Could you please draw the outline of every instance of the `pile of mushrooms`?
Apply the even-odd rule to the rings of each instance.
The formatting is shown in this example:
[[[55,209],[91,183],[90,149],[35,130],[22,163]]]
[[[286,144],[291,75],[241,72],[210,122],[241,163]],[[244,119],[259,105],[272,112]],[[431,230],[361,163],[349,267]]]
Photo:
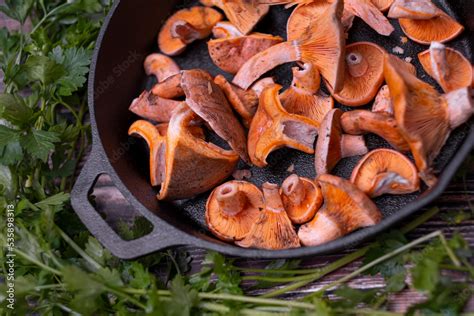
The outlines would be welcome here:
[[[169,201],[187,199],[211,191],[207,201],[205,217],[209,230],[219,239],[244,247],[275,250],[324,244],[361,228],[377,224],[383,216],[373,200],[382,195],[411,194],[437,183],[434,161],[453,130],[468,121],[474,112],[473,93],[473,66],[462,53],[444,45],[462,32],[463,26],[429,0],[201,0],[201,5],[175,12],[163,25],[158,36],[159,53],[150,54],[143,63],[146,74],[157,79],[151,91],[144,91],[130,104],[130,110],[142,118],[131,125],[128,134],[143,138],[149,147],[150,184],[161,189],[156,198]],[[239,161],[261,168],[268,167],[268,155],[284,146],[314,156],[315,180],[292,174],[281,184],[265,183],[260,187],[241,179],[225,182],[236,170]],[[417,56],[425,72],[438,83],[441,90],[419,79],[412,64],[386,52],[382,47],[370,42],[359,42],[345,45],[354,17],[358,17],[381,35],[390,36],[394,28],[388,19],[397,19],[404,33],[415,42],[431,46]],[[191,42],[211,37],[208,43],[210,59],[224,72],[214,77],[203,69],[182,70],[171,57],[181,54]],[[256,25],[277,4],[293,9],[287,25],[287,38],[255,32]],[[292,68],[293,82],[285,89],[271,77],[261,78],[271,69],[290,62],[298,63]],[[330,174],[342,159],[356,156],[360,158],[349,180]],[[369,149],[363,136],[370,133],[384,139],[391,148]],[[211,131],[227,144],[221,147],[206,140]],[[364,108],[346,111],[335,107],[335,101],[351,108],[372,105],[371,110]],[[322,84],[330,94],[323,93]]]

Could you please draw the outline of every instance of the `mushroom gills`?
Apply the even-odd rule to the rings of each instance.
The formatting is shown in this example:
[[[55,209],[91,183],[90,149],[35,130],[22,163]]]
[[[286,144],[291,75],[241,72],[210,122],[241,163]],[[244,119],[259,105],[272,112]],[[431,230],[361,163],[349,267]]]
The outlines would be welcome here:
[[[318,186],[311,180],[306,178],[302,178],[294,174],[286,179],[283,183],[280,192],[285,209],[291,221],[295,224],[303,224],[311,220],[322,205],[323,200],[321,192]]]

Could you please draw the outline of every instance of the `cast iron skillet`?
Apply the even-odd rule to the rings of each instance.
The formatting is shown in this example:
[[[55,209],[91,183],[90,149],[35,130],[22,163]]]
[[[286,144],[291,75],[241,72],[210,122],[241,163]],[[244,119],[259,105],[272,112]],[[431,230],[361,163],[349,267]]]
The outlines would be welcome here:
[[[339,251],[373,237],[408,216],[417,217],[417,211],[431,202],[441,194],[471,149],[474,142],[474,120],[453,132],[436,163],[436,169],[441,172],[438,185],[429,190],[423,189],[421,194],[382,197],[375,200],[384,215],[384,220],[376,226],[363,229],[325,245],[278,251],[272,251],[240,248],[220,241],[209,234],[204,221],[204,207],[207,194],[188,201],[173,203],[159,203],[155,197],[157,190],[148,184],[147,153],[141,141],[127,137],[128,126],[138,118],[128,111],[129,104],[146,87],[153,83],[145,76],[142,64],[147,54],[157,51],[156,37],[161,24],[175,9],[197,4],[197,0],[174,1],[152,0],[117,0],[107,18],[98,39],[89,79],[89,106],[91,117],[93,143],[91,155],[77,181],[72,194],[72,204],[75,210],[88,229],[115,255],[121,258],[134,258],[175,245],[190,245],[214,250],[231,255],[256,258],[293,258]],[[132,241],[123,241],[108,225],[89,202],[88,196],[98,176],[103,173],[109,174],[117,187],[133,207],[153,224],[154,228],[150,234]],[[252,168],[253,180],[258,186],[269,180],[280,184],[290,174],[286,171],[292,163],[298,175],[315,178],[312,156],[290,150],[283,149],[269,156],[270,167],[263,169]],[[384,47],[390,52],[396,45],[405,48],[405,56],[412,56],[420,77],[434,84],[422,70],[415,55],[428,47],[412,43],[402,45],[400,41],[401,32],[397,22],[392,21],[397,31],[389,38],[379,36],[358,19],[351,31],[349,42],[365,40],[375,42]],[[472,61],[470,40],[474,37],[471,32],[474,28],[474,4],[471,0],[451,1],[434,1],[452,16],[457,18],[466,28],[465,34],[448,45],[462,51]],[[186,53],[175,59],[183,69],[203,68],[215,75],[219,72],[209,59],[205,40],[188,47]],[[270,13],[258,27],[258,31],[285,36],[286,21],[291,11],[278,6],[272,8]],[[335,170],[335,174],[348,178],[359,157],[342,161]],[[288,85],[291,79],[290,64],[273,71],[280,83]],[[367,141],[370,149],[389,146],[377,136],[368,136]],[[213,142],[222,143],[218,139],[210,135]]]

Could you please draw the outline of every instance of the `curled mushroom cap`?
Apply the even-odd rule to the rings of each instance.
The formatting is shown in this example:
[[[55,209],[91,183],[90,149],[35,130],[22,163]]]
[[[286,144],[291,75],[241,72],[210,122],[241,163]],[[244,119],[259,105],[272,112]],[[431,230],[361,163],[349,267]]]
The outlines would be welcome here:
[[[250,231],[243,240],[236,242],[237,245],[247,248],[254,248],[276,250],[301,247],[298,237],[286,212],[279,192],[278,185],[274,184],[266,183],[262,186],[265,206],[261,212],[257,220],[252,226]]]
[[[144,68],[147,75],[153,75],[157,78],[157,82],[160,82],[170,77],[179,73],[180,72],[180,68],[171,58],[167,56],[162,54],[155,53],[149,55],[145,60],[144,64]]]
[[[340,109],[334,109],[328,112],[321,125],[319,131],[319,135],[316,147],[315,160],[315,167],[317,175],[327,174],[334,168],[341,159],[354,156],[363,155],[368,152],[363,136],[343,135],[340,120],[343,113]]]
[[[149,119],[156,122],[169,122],[174,110],[177,108],[181,101],[177,101],[160,97],[148,91],[144,91],[138,98],[134,99],[129,109],[130,111],[143,118]]]
[[[394,28],[376,5],[370,0],[345,0],[345,10],[347,10],[356,16],[360,17],[364,22],[381,35],[388,36],[394,31]]]
[[[352,172],[351,181],[361,190],[366,193],[369,197],[374,198],[384,194],[406,194],[415,192],[419,190],[419,179],[417,170],[413,163],[404,155],[396,151],[388,149],[377,149],[367,154],[358,164]]]
[[[304,39],[284,42],[273,46],[249,59],[241,68],[233,79],[233,83],[246,90],[251,84],[265,73],[274,68],[282,64],[297,61],[301,61],[305,63],[312,63],[325,79],[328,85],[337,93],[341,88],[344,77],[344,62],[345,36],[341,21],[343,6],[343,0],[335,0],[324,12],[319,19],[318,23],[311,24],[311,28],[307,30],[306,35]]]
[[[297,67],[293,67],[293,81],[291,86],[280,95],[282,106],[290,113],[304,116],[314,121],[319,125],[330,110],[334,108],[334,101],[332,97],[324,94],[323,92],[319,91],[320,81],[320,73],[310,64],[304,64],[302,71]]]
[[[247,162],[248,158],[246,143],[246,136],[243,127],[234,115],[230,106],[222,90],[214,82],[211,76],[203,70],[196,69],[183,71],[182,75],[181,84],[186,96],[186,102],[193,111],[209,124],[213,131],[228,143],[233,150],[238,153],[241,158]]]
[[[208,45],[209,53],[215,65],[227,72],[233,74],[237,73],[238,71],[246,61],[255,55],[283,41],[282,37],[259,33],[254,33],[246,36],[222,38],[208,41]]]
[[[149,163],[150,181],[153,186],[160,185],[164,179],[165,169],[164,165],[166,146],[166,129],[161,132],[156,126],[145,120],[138,120],[130,126],[128,133],[133,136],[139,136],[147,142],[150,154]]]
[[[382,215],[375,204],[361,191],[352,183],[344,179],[334,176],[328,174],[319,176],[317,180],[320,185],[324,199],[324,203],[311,222],[301,226],[298,235],[302,244],[306,246],[317,246],[332,241],[349,233],[357,229],[374,225],[380,222]]]
[[[222,15],[217,11],[211,8],[197,6],[187,9],[182,9],[176,12],[165,22],[160,31],[158,38],[158,44],[161,51],[165,54],[171,56],[177,55],[183,52],[188,44],[198,39],[202,39],[207,37],[211,34],[213,26],[222,19]]]
[[[379,89],[382,85],[384,80],[383,71],[383,64],[385,52],[382,48],[375,44],[367,42],[358,42],[346,46],[346,67],[343,86],[342,90],[337,93],[333,93],[334,98],[341,103],[348,106],[360,106],[368,103],[374,99]]]
[[[237,37],[245,35],[239,31],[237,27],[230,22],[226,21],[222,21],[217,23],[214,27],[212,31],[214,37],[216,38],[220,38]]]
[[[222,182],[232,174],[239,159],[238,155],[234,152],[229,150],[225,150],[211,143],[208,143],[201,137],[196,136],[195,128],[190,127],[191,122],[197,118],[196,114],[187,107],[183,102],[176,110],[170,121],[166,136],[165,175],[158,198],[160,200],[174,200],[192,198],[213,188]]]
[[[324,0],[322,1],[312,1],[306,5],[302,5],[298,6],[294,9],[287,22],[287,37],[288,41],[299,40],[303,40],[308,36],[308,32],[318,23],[321,17],[330,5],[329,1]]]
[[[261,211],[264,207],[263,194],[255,185],[244,181],[230,181],[216,188],[210,195],[207,201],[205,214],[208,227],[215,236],[224,241],[231,241],[242,240],[249,232],[252,226],[257,220]]]
[[[427,50],[419,54],[418,57],[424,69],[430,76],[436,80],[445,92],[449,92],[458,89],[471,86],[473,72],[471,64],[461,53],[438,42],[432,42],[429,50]]]
[[[162,98],[171,99],[178,98],[184,96],[184,92],[181,86],[181,73],[179,73],[169,77],[162,81],[154,85],[151,91],[153,94]]]
[[[300,177],[296,175],[292,175],[283,182],[280,192],[284,207],[291,221],[295,224],[303,224],[311,220],[322,205],[323,199],[320,189],[315,182],[309,179]]]
[[[266,159],[271,152],[282,147],[290,147],[310,154],[314,153],[314,143],[318,129],[318,125],[313,121],[305,117],[286,112],[282,106],[278,94],[282,86],[274,85],[264,90],[260,98],[259,106],[250,126],[248,137],[248,149],[250,158],[253,164],[259,167],[265,167],[267,164]]]

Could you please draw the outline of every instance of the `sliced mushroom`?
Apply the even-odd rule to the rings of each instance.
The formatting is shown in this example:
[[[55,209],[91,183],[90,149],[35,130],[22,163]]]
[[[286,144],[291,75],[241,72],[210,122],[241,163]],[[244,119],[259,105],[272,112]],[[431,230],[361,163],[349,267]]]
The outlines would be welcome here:
[[[290,62],[299,61],[306,63],[312,63],[325,79],[330,87],[336,92],[340,91],[344,77],[344,58],[345,36],[341,21],[343,6],[343,0],[335,0],[320,17],[319,22],[311,25],[311,29],[307,29],[307,35],[304,40],[297,40],[289,41],[275,45],[249,59],[241,68],[234,78],[233,83],[246,90],[251,84],[265,73],[279,65]]]
[[[443,95],[443,99],[446,100],[448,107],[450,128],[454,129],[460,126],[469,120],[474,113],[474,90],[470,87],[465,87],[460,89],[455,90]]]
[[[248,182],[242,181],[230,181],[216,188],[210,195],[207,201],[205,214],[207,226],[213,234],[222,240],[231,242],[243,239],[249,232],[253,224],[258,220],[260,213],[264,208],[263,194],[256,186]]]
[[[433,4],[431,0],[395,0],[389,10],[388,17],[396,19],[402,18],[418,20],[428,20],[440,16],[443,12],[437,7]]]
[[[471,64],[461,53],[438,42],[432,42],[429,50],[427,50],[419,54],[418,57],[424,69],[431,77],[435,79],[445,92],[450,92],[464,87],[468,87],[472,84],[473,70]]]
[[[245,248],[255,248],[262,249],[277,250],[300,247],[300,243],[298,237],[286,212],[279,192],[278,185],[274,184],[266,183],[262,186],[264,198],[265,208],[261,211],[258,219],[252,226],[250,231],[243,240],[235,242],[238,245]]]
[[[383,14],[374,3],[370,0],[345,0],[344,5],[346,10],[359,17],[368,25],[374,30],[380,34],[384,36],[388,36],[394,32],[394,28]]]
[[[129,109],[130,111],[143,118],[151,120],[157,122],[169,122],[174,110],[176,109],[181,102],[169,99],[162,98],[148,91],[144,91],[138,98],[134,99]]]
[[[144,120],[138,120],[130,126],[128,133],[133,136],[139,136],[147,142],[150,154],[149,155],[149,163],[150,181],[153,186],[158,186],[164,181],[165,173],[165,167],[166,135],[166,128],[161,131],[156,126],[149,122]]]
[[[222,21],[217,23],[214,27],[212,31],[214,37],[220,39],[218,38],[222,38],[237,37],[244,36],[244,34],[238,30],[238,28],[230,22],[226,21]]]
[[[225,150],[211,143],[208,143],[200,137],[196,137],[196,127],[190,128],[191,122],[197,118],[196,114],[183,102],[174,113],[170,121],[166,139],[165,177],[161,185],[161,189],[157,199],[162,200],[174,200],[191,198],[212,189],[222,182],[232,174],[238,162],[239,158],[235,152],[230,150]]]
[[[170,77],[179,73],[180,72],[180,68],[171,58],[167,56],[162,54],[155,53],[151,54],[145,59],[144,66],[145,71],[148,76],[152,75],[156,76],[157,82],[161,82],[166,79]]]
[[[255,55],[283,41],[282,37],[259,33],[254,33],[246,36],[222,38],[208,41],[208,48],[210,56],[216,66],[225,71],[235,75],[245,62]]]
[[[293,81],[291,86],[280,95],[281,102],[286,111],[293,114],[304,116],[314,121],[319,125],[330,110],[334,108],[334,101],[332,97],[324,94],[323,92],[319,91],[320,81],[320,73],[310,64],[304,64],[302,71],[297,67],[293,67]]]
[[[177,55],[183,52],[188,44],[198,39],[202,39],[207,37],[211,34],[213,26],[222,19],[222,15],[217,11],[211,8],[196,6],[188,9],[182,9],[176,12],[165,22],[160,31],[158,38],[158,44],[161,51],[165,54],[171,56]]]
[[[393,108],[393,104],[391,98],[390,91],[388,87],[388,85],[383,85],[379,91],[375,99],[374,103],[372,107],[372,112],[377,113],[385,113],[389,115],[393,116],[394,113]]]
[[[266,88],[274,85],[275,83],[274,78],[272,77],[268,77],[259,80],[254,83],[250,88],[252,90],[260,97],[263,92]]]
[[[196,69],[194,70],[187,70],[182,72],[182,77],[181,84],[186,96],[186,102],[193,111],[208,123],[214,132],[227,142],[230,146],[245,162],[249,161],[246,144],[246,136],[243,127],[234,115],[230,106],[222,90],[214,83],[212,77],[205,71]]]
[[[263,3],[271,5],[285,5],[285,8],[290,8],[294,6],[303,6],[311,4],[315,1],[313,0],[258,0],[259,3]]]
[[[384,81],[383,70],[383,64],[385,52],[382,48],[375,44],[368,42],[358,42],[346,46],[346,67],[343,86],[342,90],[337,93],[332,93],[333,97],[342,104],[349,106],[361,106],[366,104],[373,100]],[[331,91],[330,87],[327,88]]]
[[[237,113],[242,117],[244,125],[248,128],[257,110],[258,105],[259,97],[255,91],[251,89],[247,90],[240,89],[240,88],[235,86],[228,82],[224,76],[219,75],[214,78],[214,82],[220,87],[226,96],[229,102]]]
[[[319,135],[316,147],[315,160],[315,167],[317,175],[327,174],[334,168],[341,159],[349,157],[363,155],[368,152],[363,136],[343,135],[340,120],[343,113],[340,109],[334,109],[328,112],[321,125],[319,131]]]
[[[382,215],[376,205],[361,191],[352,183],[344,179],[334,176],[325,174],[318,177],[317,181],[320,185],[324,199],[323,207],[317,212],[313,220],[309,223],[302,226],[299,230],[298,235],[302,244],[306,246],[318,246],[334,240],[348,234],[357,229],[375,225],[381,221]]]
[[[223,10],[228,19],[241,33],[245,35],[251,32],[261,19],[269,12],[269,8],[268,4],[254,1],[242,0],[200,0],[201,3],[206,6],[215,6]]]
[[[380,11],[385,12],[389,10],[394,1],[395,0],[371,0],[371,1]]]
[[[263,167],[267,166],[266,159],[271,152],[282,147],[290,147],[304,152],[310,154],[314,154],[314,143],[318,130],[318,125],[313,121],[305,117],[289,113],[282,107],[278,93],[281,88],[279,85],[274,85],[264,90],[260,98],[259,106],[250,126],[248,137],[248,149],[250,158],[253,164],[259,167]]]
[[[280,192],[284,207],[292,223],[297,224],[303,224],[311,220],[322,205],[323,199],[320,189],[316,183],[309,179],[300,177],[294,174],[293,174],[284,181],[280,190]]]
[[[419,190],[420,183],[417,170],[413,163],[404,155],[396,151],[388,149],[378,149],[368,153],[357,165],[352,172],[351,180],[356,186],[370,197],[373,198],[386,194],[407,194],[415,192]]]
[[[182,78],[181,72],[177,74],[173,75],[162,81],[154,85],[151,91],[155,95],[161,97],[161,98],[172,99],[178,98],[184,96],[184,92],[181,86],[181,76]]]

